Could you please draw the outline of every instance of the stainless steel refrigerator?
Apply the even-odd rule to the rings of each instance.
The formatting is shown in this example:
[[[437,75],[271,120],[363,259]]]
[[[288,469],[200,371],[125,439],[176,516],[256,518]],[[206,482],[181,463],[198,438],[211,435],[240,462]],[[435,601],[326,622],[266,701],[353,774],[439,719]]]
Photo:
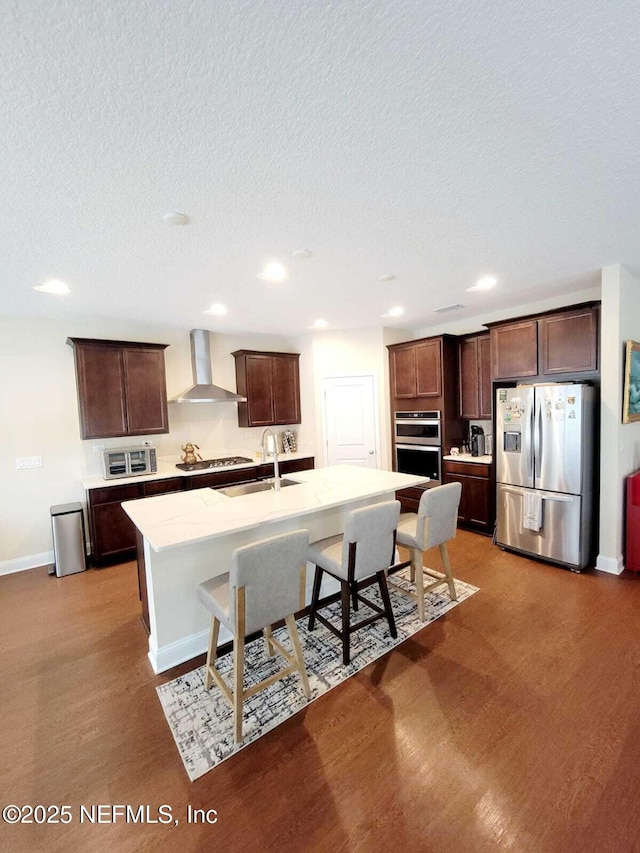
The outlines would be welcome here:
[[[497,490],[496,523],[496,541],[501,546],[549,560],[579,572],[590,561],[592,544],[594,429],[594,387],[582,384],[549,384],[496,388],[496,438],[495,445]]]

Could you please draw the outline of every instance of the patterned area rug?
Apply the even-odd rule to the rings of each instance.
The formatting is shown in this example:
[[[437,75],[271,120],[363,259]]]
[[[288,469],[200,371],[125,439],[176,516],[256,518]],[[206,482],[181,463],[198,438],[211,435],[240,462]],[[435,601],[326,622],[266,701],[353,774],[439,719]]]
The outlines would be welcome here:
[[[190,780],[194,780],[280,724],[307,705],[297,674],[291,675],[252,696],[244,705],[243,726],[244,742],[237,746],[233,740],[233,711],[214,683],[209,693],[204,688],[204,666],[157,688],[162,706]],[[313,632],[307,630],[308,618],[301,618],[297,623],[312,694],[313,701],[365,667],[478,591],[477,587],[455,580],[458,601],[451,601],[445,584],[425,596],[425,623],[419,621],[415,601],[389,588],[399,637],[395,641],[390,637],[386,620],[380,620],[351,635],[351,664],[343,667],[341,641],[318,622]],[[268,659],[264,639],[259,639],[246,646],[245,688],[285,666],[280,654]],[[218,660],[218,668],[231,686],[232,657],[229,653]],[[340,623],[340,604],[336,604],[322,611],[337,627]],[[281,628],[273,634],[286,649],[291,649],[286,630]],[[361,604],[358,613],[350,615],[354,622],[371,615],[373,611]],[[377,588],[372,586],[362,593],[380,604]],[[402,575],[395,575],[394,580],[403,580]]]

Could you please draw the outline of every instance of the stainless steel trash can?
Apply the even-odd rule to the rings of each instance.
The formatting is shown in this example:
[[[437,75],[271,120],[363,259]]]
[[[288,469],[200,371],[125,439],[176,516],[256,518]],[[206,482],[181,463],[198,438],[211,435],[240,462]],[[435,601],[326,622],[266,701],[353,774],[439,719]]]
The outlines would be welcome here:
[[[52,523],[54,554],[54,567],[50,573],[59,577],[80,572],[86,570],[86,544],[82,506],[80,502],[52,506],[50,510]]]

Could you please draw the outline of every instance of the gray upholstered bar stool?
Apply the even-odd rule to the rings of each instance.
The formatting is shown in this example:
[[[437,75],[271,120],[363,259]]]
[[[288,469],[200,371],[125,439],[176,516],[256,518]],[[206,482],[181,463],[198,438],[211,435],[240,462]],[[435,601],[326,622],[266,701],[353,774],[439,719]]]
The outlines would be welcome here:
[[[330,537],[314,542],[309,546],[308,561],[316,565],[309,623],[309,630],[313,630],[316,618],[342,640],[344,665],[350,663],[350,635],[355,631],[383,617],[387,618],[391,637],[396,638],[397,634],[386,581],[386,570],[393,561],[396,544],[396,530],[400,513],[400,501],[390,501],[350,511],[345,522],[344,534]],[[341,631],[318,612],[318,607],[323,571],[340,581],[341,587]],[[350,625],[350,597],[356,611],[360,600],[375,612],[373,616],[362,620],[354,625]],[[378,581],[383,604],[382,608],[359,594],[358,590]]]
[[[424,594],[437,586],[447,583],[452,600],[457,598],[447,547],[447,542],[455,537],[457,526],[457,517],[462,487],[461,483],[455,482],[423,491],[417,513],[403,513],[400,517],[397,534],[397,543],[410,549],[410,560],[396,565],[394,568],[411,567],[411,581],[415,583],[415,592],[402,587],[390,579],[389,583],[397,590],[417,599],[418,610],[421,621],[425,619]],[[423,552],[435,546],[439,547],[444,570],[444,576],[423,565]],[[424,580],[425,573],[431,581],[425,587]]]
[[[213,678],[234,710],[234,736],[236,744],[242,740],[243,701],[262,689],[294,672],[299,672],[305,697],[310,698],[310,689],[293,613],[299,608],[301,591],[304,587],[304,569],[306,565],[309,534],[306,529],[273,537],[236,549],[231,556],[230,572],[211,579],[198,586],[198,599],[212,614],[210,638],[206,664],[205,687],[209,691]],[[288,666],[248,689],[244,690],[244,651],[246,635],[263,630],[269,655],[273,656],[276,650],[286,659]],[[220,623],[234,634],[233,691],[229,688],[215,667]],[[289,653],[271,634],[271,625],[284,618],[294,654]]]

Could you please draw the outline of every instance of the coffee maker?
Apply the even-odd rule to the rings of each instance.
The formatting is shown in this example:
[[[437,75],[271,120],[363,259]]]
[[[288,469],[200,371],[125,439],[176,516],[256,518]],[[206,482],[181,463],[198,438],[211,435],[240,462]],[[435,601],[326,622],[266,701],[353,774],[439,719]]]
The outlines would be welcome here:
[[[471,456],[476,457],[485,455],[485,435],[481,426],[473,424],[470,429]]]

